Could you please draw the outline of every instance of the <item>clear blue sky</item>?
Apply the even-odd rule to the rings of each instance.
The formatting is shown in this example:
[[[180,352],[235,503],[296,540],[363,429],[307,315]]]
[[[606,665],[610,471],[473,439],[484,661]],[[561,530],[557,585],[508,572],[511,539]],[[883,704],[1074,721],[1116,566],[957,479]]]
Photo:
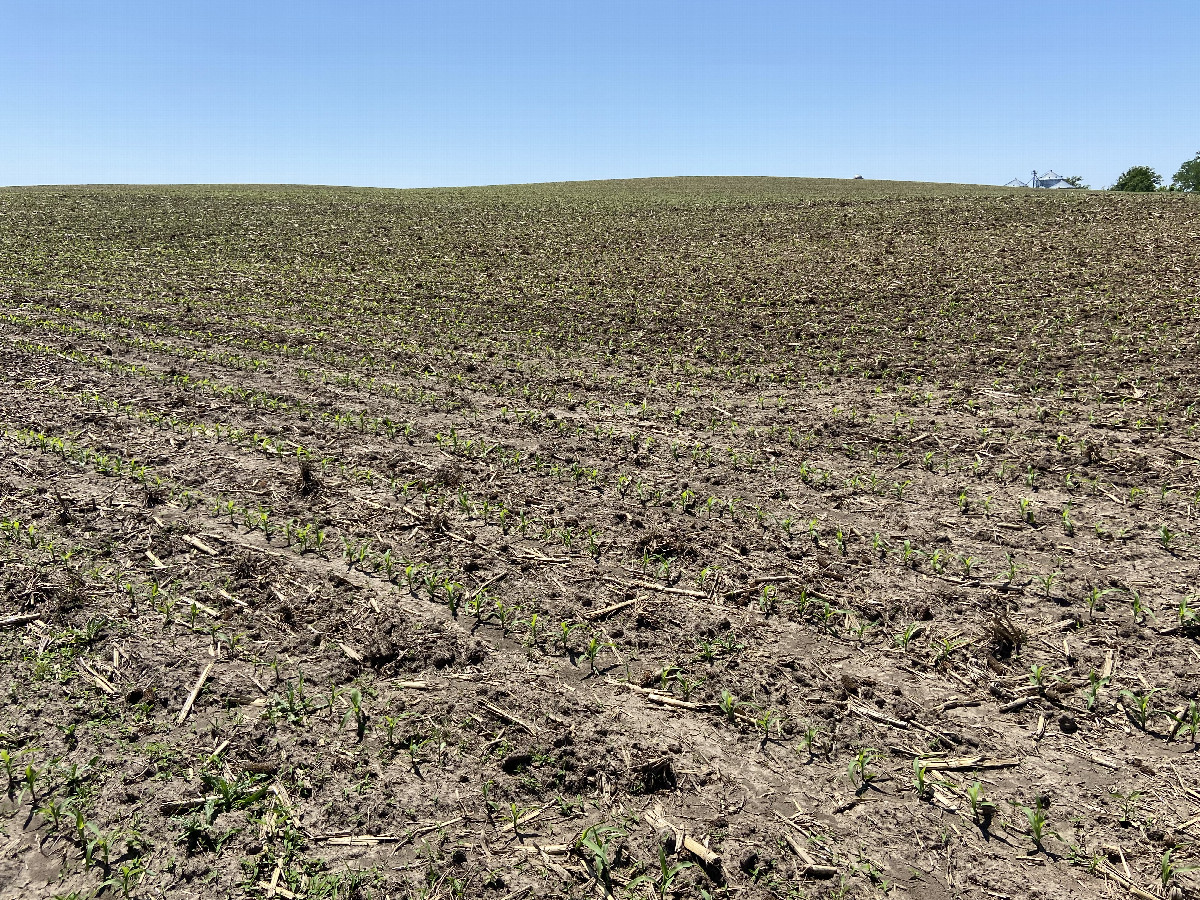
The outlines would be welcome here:
[[[995,183],[1049,168],[1106,187],[1130,164],[1152,164],[1167,178],[1200,148],[1200,51],[1196,42],[1197,0],[1122,2],[854,2],[562,1],[552,2],[220,0],[0,0],[0,184],[130,182],[292,182],[406,187],[692,174],[742,174],[880,178]]]

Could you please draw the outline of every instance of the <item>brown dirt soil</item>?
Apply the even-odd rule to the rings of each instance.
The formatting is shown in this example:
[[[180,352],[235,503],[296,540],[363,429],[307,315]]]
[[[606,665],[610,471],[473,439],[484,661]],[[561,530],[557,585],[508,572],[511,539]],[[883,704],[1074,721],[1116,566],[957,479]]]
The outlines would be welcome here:
[[[278,188],[0,189],[0,660],[0,897],[763,897],[1066,898],[1198,896],[1200,669],[1200,440],[1200,206],[1194,198],[771,179],[670,179],[428,192]]]

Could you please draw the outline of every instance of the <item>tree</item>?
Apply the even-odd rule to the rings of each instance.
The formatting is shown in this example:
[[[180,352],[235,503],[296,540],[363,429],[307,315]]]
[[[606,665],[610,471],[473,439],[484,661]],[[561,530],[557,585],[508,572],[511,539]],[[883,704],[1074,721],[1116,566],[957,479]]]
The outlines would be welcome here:
[[[1133,166],[1122,174],[1111,189],[1115,191],[1134,192],[1154,192],[1162,182],[1162,178],[1150,166]]]
[[[1075,188],[1079,188],[1088,189],[1088,185],[1083,184],[1082,176],[1074,175],[1076,176],[1071,176],[1064,179],[1065,182]]]
[[[1200,151],[1198,151],[1193,159],[1184,162],[1174,176],[1172,186],[1180,190],[1192,192],[1200,192]]]

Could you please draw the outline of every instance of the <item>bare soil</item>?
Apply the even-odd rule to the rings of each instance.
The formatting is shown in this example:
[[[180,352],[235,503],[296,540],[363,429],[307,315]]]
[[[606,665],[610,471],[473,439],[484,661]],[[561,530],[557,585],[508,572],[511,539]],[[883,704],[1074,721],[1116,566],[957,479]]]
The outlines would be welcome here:
[[[430,191],[275,188],[57,188],[0,190],[0,763],[0,897],[765,897],[1066,898],[1200,896],[1200,764],[1199,440],[1200,204],[1192,197],[777,179],[664,180]]]

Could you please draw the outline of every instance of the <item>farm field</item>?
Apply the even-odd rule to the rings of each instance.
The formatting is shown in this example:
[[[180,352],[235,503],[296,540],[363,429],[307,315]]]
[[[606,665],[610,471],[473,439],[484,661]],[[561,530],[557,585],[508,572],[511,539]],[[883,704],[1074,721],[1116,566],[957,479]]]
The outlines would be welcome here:
[[[1194,198],[856,181],[691,178],[415,191],[265,187],[97,187],[0,189],[0,779],[0,897],[537,898],[1071,898],[1200,896],[1200,658],[1200,204]]]

